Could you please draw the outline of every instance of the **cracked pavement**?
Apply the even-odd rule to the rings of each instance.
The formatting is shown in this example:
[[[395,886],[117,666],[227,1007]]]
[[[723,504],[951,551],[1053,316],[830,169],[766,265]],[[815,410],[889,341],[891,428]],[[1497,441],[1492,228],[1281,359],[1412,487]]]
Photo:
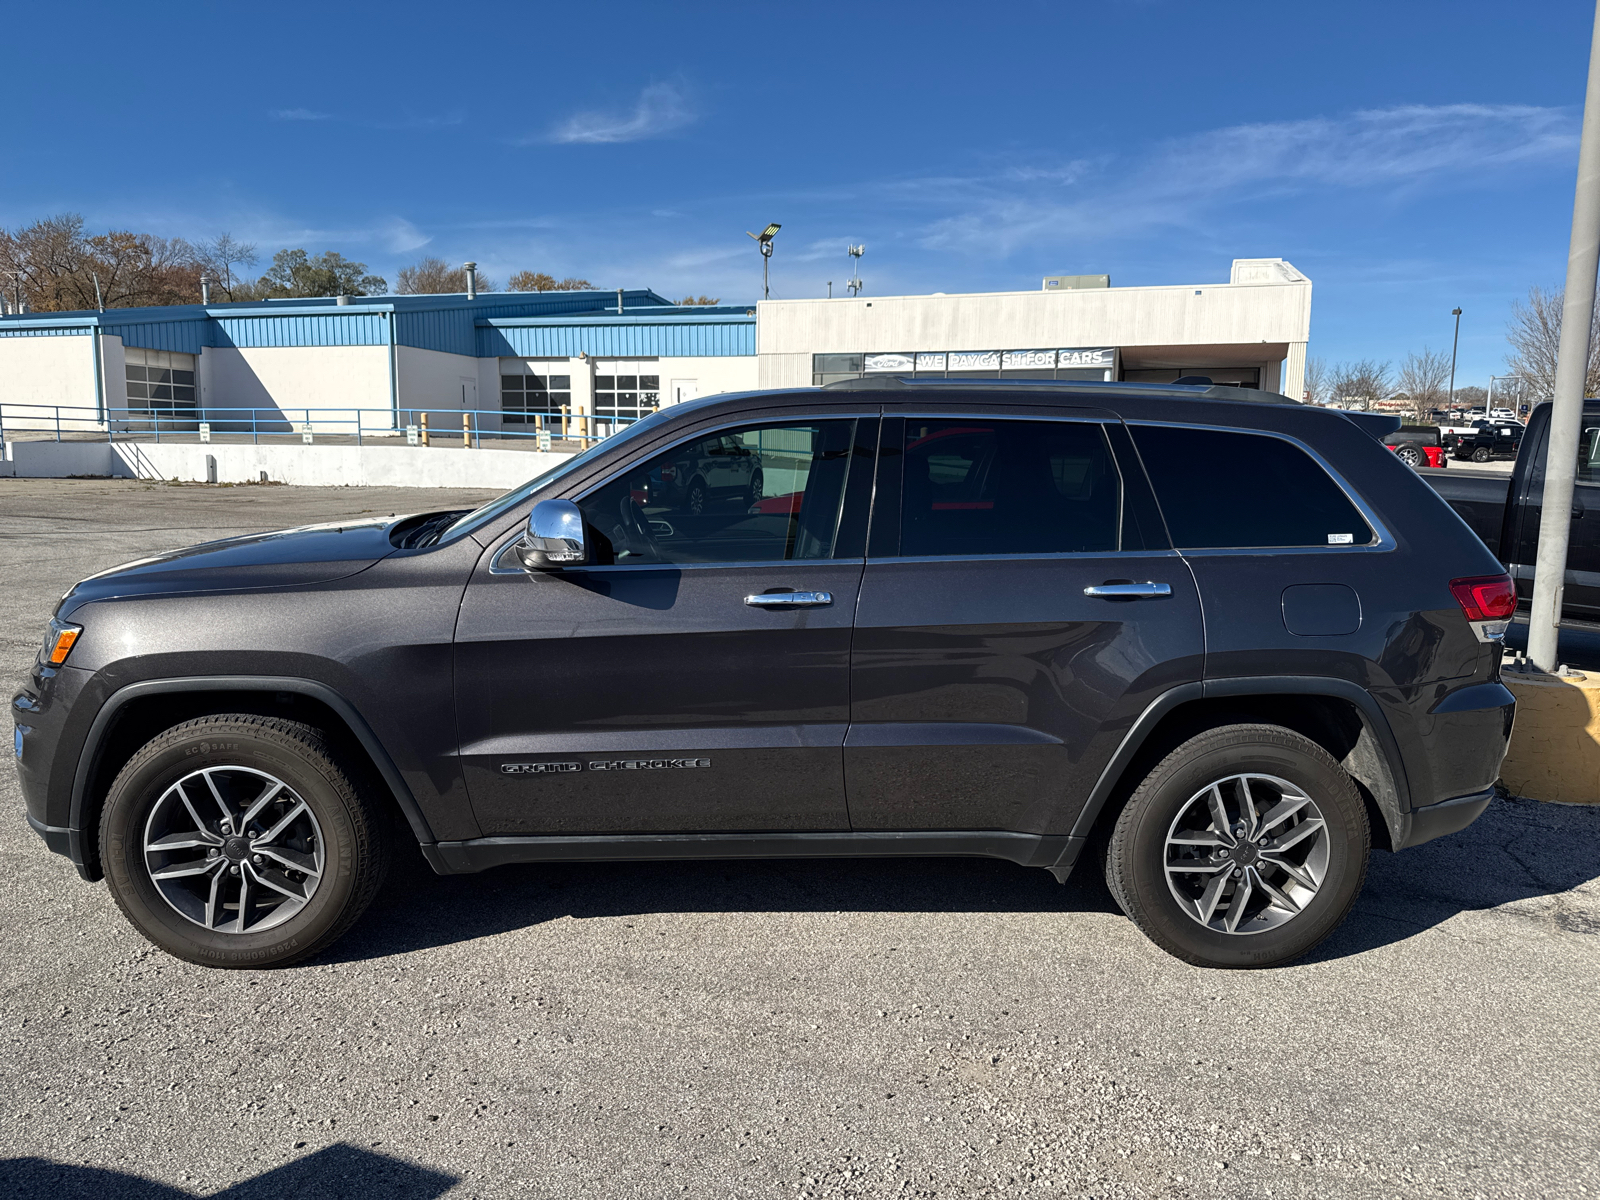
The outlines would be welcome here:
[[[457,1197],[1566,1197],[1600,1194],[1600,995],[1600,811],[1504,799],[1465,832],[1401,855],[1375,854],[1365,890],[1348,922],[1305,962],[1269,972],[1204,972],[1163,955],[1134,930],[1087,871],[1062,888],[1042,872],[984,860],[563,864],[440,879],[408,856],[364,920],[323,958],[281,971],[215,972],[176,961],[151,948],[120,917],[102,885],[85,885],[24,826],[14,773],[0,770],[0,1057],[0,1193],[22,1197]],[[0,481],[0,668],[20,683],[55,600],[73,580],[121,561],[203,538],[370,512],[413,511],[475,501],[477,495],[379,489],[205,488],[117,481]]]

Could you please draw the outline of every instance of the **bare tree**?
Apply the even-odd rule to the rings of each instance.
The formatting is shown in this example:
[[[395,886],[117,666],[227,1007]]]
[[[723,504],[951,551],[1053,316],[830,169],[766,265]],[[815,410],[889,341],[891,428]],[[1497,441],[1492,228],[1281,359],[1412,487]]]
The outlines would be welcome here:
[[[572,291],[595,290],[595,285],[587,280],[570,276],[559,281],[547,273],[523,270],[513,274],[508,282],[508,289],[514,291]]]
[[[7,291],[36,311],[90,310],[100,304],[109,307],[193,303],[200,299],[199,278],[203,269],[197,249],[185,240],[117,230],[87,236],[81,216],[71,213],[45,218],[13,232],[0,230],[0,275],[6,278]]]
[[[1413,407],[1420,411],[1437,407],[1448,398],[1448,383],[1450,375],[1450,362],[1449,357],[1425,347],[1420,353],[1408,354],[1400,369],[1398,379],[1398,389],[1407,394]]]
[[[1552,398],[1561,329],[1564,289],[1534,286],[1529,289],[1527,302],[1514,304],[1506,335],[1513,351],[1507,361],[1511,371],[1526,378],[1526,399],[1535,403]],[[1600,393],[1600,330],[1600,323],[1592,315],[1589,354],[1583,393],[1589,397]]]
[[[441,294],[464,293],[468,290],[464,266],[453,267],[442,258],[430,256],[411,266],[402,268],[398,275],[396,290],[397,294]],[[480,271],[476,280],[476,289],[481,292],[492,292],[497,290],[496,284]]]
[[[238,242],[226,231],[209,240],[200,243],[194,248],[207,277],[228,301],[254,298],[243,294],[249,282],[239,274],[238,268],[254,266],[258,260],[257,248],[254,244]]]
[[[1387,398],[1392,392],[1391,365],[1388,361],[1380,363],[1370,360],[1336,364],[1329,372],[1329,390],[1335,402],[1344,406],[1363,410],[1371,408],[1378,400]]]
[[[1330,398],[1329,386],[1329,374],[1327,364],[1323,358],[1307,358],[1304,373],[1304,382],[1305,400],[1310,403],[1319,405],[1326,404]]]
[[[703,294],[697,297],[693,296],[687,296],[681,299],[677,302],[679,306],[705,306],[716,305],[720,303],[720,298],[712,298]]]

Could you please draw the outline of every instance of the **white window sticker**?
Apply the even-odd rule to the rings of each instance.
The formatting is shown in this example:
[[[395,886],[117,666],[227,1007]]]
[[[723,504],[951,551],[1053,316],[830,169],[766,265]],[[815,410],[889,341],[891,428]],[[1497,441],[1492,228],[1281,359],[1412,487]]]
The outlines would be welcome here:
[[[1328,534],[1328,544],[1333,545],[1340,545],[1353,544],[1353,534],[1348,533]]]

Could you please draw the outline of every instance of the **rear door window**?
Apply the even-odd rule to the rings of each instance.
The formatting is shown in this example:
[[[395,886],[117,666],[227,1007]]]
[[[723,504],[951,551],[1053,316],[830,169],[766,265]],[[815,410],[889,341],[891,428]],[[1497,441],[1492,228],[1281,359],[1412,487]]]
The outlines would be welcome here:
[[[1130,428],[1175,546],[1181,549],[1224,548],[1289,548],[1371,544],[1376,536],[1346,492],[1310,454],[1284,439],[1252,433],[1134,424]]]
[[[907,418],[904,422],[902,491],[899,554],[906,557],[1111,552],[1119,550],[1123,492],[1121,476],[1101,425],[1093,422]]]

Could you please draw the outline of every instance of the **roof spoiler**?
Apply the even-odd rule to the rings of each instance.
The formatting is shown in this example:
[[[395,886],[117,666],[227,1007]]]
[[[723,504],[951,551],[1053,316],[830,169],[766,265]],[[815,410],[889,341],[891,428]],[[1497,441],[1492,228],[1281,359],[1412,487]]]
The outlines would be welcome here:
[[[1380,441],[1386,436],[1400,429],[1402,422],[1401,416],[1363,411],[1352,411],[1346,410],[1341,414],[1364,431]]]

